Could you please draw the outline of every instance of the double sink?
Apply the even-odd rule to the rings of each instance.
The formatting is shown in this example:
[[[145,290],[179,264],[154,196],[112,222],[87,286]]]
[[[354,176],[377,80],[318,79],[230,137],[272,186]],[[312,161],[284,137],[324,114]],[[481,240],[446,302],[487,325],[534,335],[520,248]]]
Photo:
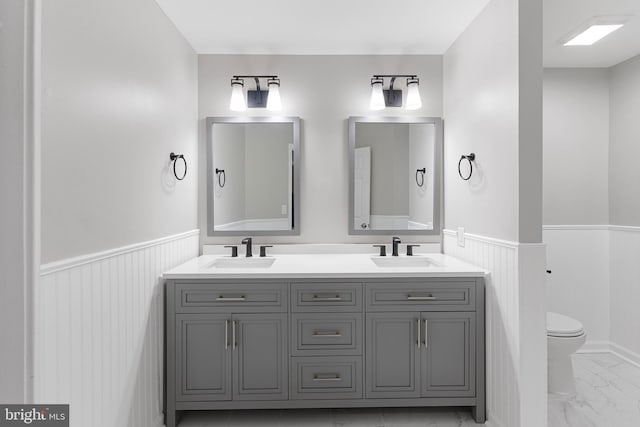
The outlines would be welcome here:
[[[407,255],[398,255],[398,249],[399,239],[394,238],[392,243],[393,247],[393,255],[390,256],[382,255],[387,251],[381,250],[381,255],[369,256],[370,261],[376,266],[380,268],[420,268],[437,267],[441,265],[425,255],[413,255],[410,250]],[[225,269],[269,269],[277,259],[272,256],[267,256],[261,246],[261,253],[259,257],[251,256],[237,256],[237,249],[233,249],[232,256],[216,258],[209,266],[210,268]],[[243,239],[243,244],[247,245],[247,253],[252,254],[250,247],[251,243],[251,238]],[[375,245],[379,247],[384,245]]]

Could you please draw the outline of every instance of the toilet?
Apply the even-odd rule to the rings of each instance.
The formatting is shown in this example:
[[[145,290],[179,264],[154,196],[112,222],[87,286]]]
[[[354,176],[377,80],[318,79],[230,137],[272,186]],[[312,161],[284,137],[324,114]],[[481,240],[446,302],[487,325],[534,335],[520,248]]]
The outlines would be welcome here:
[[[581,322],[568,316],[548,311],[547,316],[548,363],[548,392],[569,395],[575,395],[576,391],[575,387],[571,357],[586,341],[586,335]]]

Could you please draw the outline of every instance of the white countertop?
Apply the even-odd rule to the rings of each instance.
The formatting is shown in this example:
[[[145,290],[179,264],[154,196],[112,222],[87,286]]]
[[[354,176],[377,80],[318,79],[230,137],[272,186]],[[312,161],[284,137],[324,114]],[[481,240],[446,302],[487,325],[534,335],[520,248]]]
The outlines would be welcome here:
[[[268,257],[275,260],[270,267],[250,267],[238,266],[221,268],[214,265],[219,260],[242,263],[244,257],[233,258],[229,256],[213,255],[203,255],[164,273],[162,277],[166,279],[250,278],[365,278],[406,277],[484,277],[488,272],[481,268],[464,262],[454,257],[437,253],[426,253],[408,257],[404,255],[397,257],[397,261],[402,262],[407,258],[427,258],[431,262],[429,266],[406,266],[378,267],[372,260],[375,256],[367,254],[280,254]],[[395,257],[388,256],[389,261],[393,263]],[[253,259],[260,260],[259,256]]]

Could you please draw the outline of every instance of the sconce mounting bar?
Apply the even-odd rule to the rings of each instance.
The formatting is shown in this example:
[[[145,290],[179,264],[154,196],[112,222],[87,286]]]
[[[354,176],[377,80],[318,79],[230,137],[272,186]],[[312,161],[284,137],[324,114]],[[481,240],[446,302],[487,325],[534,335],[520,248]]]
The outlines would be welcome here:
[[[256,83],[256,90],[247,90],[247,106],[250,108],[262,108],[266,107],[267,102],[268,90],[261,90],[259,78],[271,80],[269,79],[278,79],[278,75],[234,75],[233,79],[253,78]]]
[[[385,102],[385,107],[402,107],[402,90],[398,89],[394,89],[394,85],[396,78],[418,79],[417,75],[413,74],[374,74],[372,79],[376,79],[391,78],[390,82],[389,89],[384,89],[383,94]]]

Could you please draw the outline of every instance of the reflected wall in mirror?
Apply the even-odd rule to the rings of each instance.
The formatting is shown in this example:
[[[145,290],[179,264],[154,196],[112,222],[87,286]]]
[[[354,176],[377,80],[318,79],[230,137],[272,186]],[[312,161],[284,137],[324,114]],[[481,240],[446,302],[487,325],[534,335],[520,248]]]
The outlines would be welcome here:
[[[299,234],[299,208],[298,197],[300,136],[299,118],[295,117],[207,117],[208,171],[207,193],[208,199],[208,235],[286,235]]]
[[[442,122],[440,118],[417,117],[349,117],[350,188],[349,229],[350,234],[440,234],[442,139]]]

